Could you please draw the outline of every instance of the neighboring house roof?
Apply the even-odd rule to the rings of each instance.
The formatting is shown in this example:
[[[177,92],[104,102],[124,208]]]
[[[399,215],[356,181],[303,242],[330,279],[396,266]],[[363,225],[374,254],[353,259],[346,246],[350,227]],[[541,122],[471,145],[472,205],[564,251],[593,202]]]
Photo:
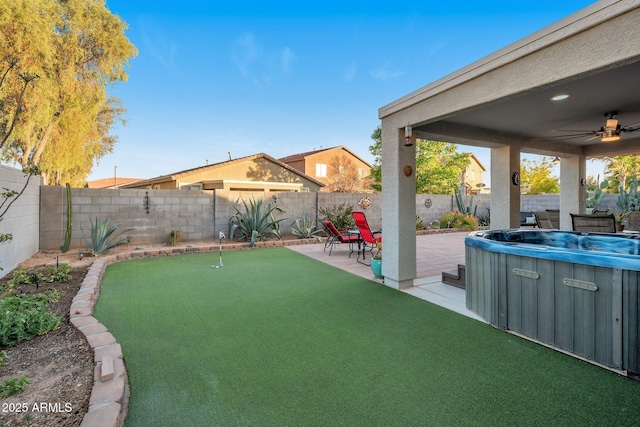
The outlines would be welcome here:
[[[115,178],[115,183],[113,177],[109,178],[106,178],[90,181],[87,182],[87,188],[110,188],[121,187],[121,186],[142,180],[142,178],[129,178],[119,177]]]
[[[471,158],[479,165],[482,170],[486,172],[486,169],[480,161],[475,155],[476,154],[471,153]]]
[[[359,160],[367,165],[371,168],[372,166],[366,161],[343,145],[339,146],[331,147],[327,148],[323,148],[316,150],[290,155],[279,159],[282,163],[289,163],[297,161],[303,160],[310,156],[321,152],[338,149],[342,149],[358,159]]]
[[[176,172],[141,181],[135,182],[135,187],[155,184],[170,181],[176,181],[183,177],[217,168],[224,165],[226,166],[247,161],[247,160],[266,159],[291,172],[322,187],[325,185],[325,184],[291,167],[275,158],[264,153],[260,153],[252,155],[225,161],[197,167]]]

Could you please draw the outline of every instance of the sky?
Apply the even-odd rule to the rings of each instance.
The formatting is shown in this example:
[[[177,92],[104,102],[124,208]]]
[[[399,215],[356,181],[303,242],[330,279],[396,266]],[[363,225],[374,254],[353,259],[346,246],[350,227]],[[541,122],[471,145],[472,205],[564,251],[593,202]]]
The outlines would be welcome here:
[[[441,1],[369,0],[277,1],[247,0],[242,2],[210,0],[106,0],[107,7],[128,24],[127,37],[138,48],[138,55],[128,63],[128,80],[109,89],[110,93],[119,97],[127,110],[125,126],[112,129],[118,140],[113,152],[100,160],[87,180],[114,177],[149,178],[263,152],[277,158],[316,149],[344,145],[371,164],[371,134],[379,124],[378,109],[414,91],[595,2],[591,0],[459,0]],[[489,149],[460,146],[460,151],[473,152],[485,167],[490,167]],[[593,174],[594,162],[588,162],[588,175]]]

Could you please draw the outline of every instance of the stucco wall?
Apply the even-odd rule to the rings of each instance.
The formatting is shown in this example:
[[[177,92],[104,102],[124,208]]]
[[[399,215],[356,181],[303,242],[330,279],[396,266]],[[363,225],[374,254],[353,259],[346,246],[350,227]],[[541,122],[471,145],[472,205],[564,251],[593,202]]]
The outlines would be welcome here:
[[[41,177],[32,177],[25,191],[11,206],[0,223],[0,233],[12,233],[14,239],[10,242],[0,244],[0,267],[4,270],[0,270],[0,277],[3,277],[24,260],[36,253],[39,248],[39,228],[40,216],[39,212]],[[0,187],[8,189],[20,192],[24,186],[26,179],[22,171],[0,165]]]

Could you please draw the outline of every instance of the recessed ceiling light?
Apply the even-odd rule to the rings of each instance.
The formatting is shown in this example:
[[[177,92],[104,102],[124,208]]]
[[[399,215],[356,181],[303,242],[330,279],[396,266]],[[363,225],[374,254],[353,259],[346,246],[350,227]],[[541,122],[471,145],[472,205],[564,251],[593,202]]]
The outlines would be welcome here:
[[[551,98],[552,101],[557,101],[564,100],[570,97],[569,96],[568,94],[559,94],[561,95],[557,95]]]

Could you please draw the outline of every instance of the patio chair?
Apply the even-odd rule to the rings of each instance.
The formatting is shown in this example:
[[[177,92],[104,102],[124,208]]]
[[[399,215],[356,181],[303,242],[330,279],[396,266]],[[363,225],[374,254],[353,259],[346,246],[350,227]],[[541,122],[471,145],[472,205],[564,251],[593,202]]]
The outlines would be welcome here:
[[[535,218],[537,228],[544,229],[554,229],[554,227],[550,219],[547,211],[534,211],[532,212]]]
[[[325,243],[324,252],[328,246],[330,249],[329,256],[331,255],[334,244],[345,243],[349,244],[350,256],[353,251],[353,244],[359,242],[359,236],[355,234],[344,234],[340,232],[330,220],[323,220],[322,223],[326,230],[329,235]]]
[[[627,217],[627,229],[633,231],[640,231],[640,212],[638,211],[630,211]]]
[[[615,217],[613,214],[607,215],[577,214],[569,214],[571,215],[573,231],[588,232],[616,233]]]
[[[372,231],[368,224],[365,214],[360,211],[353,211],[352,214],[359,232],[360,243],[358,249],[358,256],[356,261],[362,264],[369,265],[364,262],[367,250],[372,253],[377,246],[377,244],[382,242],[381,230]],[[362,255],[362,261],[359,260]]]
[[[546,209],[545,211],[547,212],[548,218],[550,220],[553,229],[559,229],[560,225],[560,211],[557,209]]]

